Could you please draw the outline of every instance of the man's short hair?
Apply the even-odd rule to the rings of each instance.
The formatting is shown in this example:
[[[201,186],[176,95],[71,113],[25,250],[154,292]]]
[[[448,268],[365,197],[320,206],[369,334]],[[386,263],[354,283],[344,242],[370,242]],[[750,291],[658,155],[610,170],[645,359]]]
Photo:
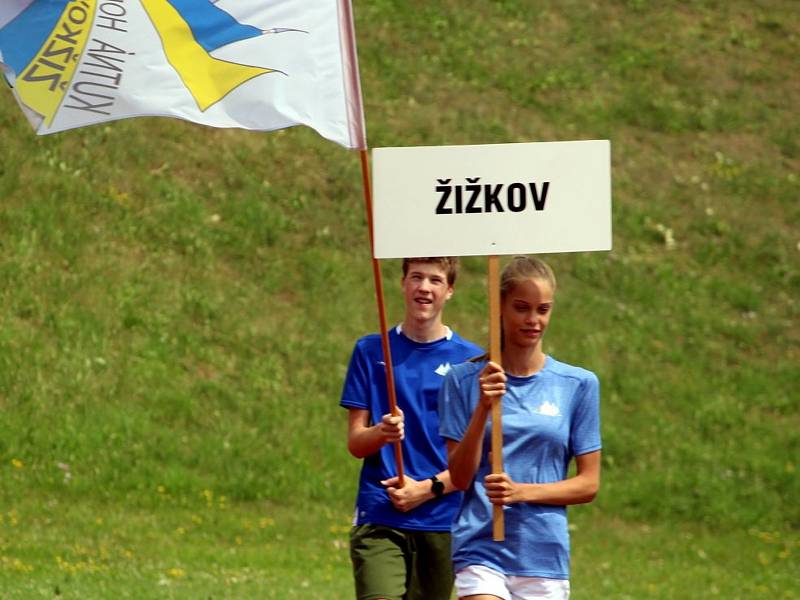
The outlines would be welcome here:
[[[448,285],[453,286],[455,282],[459,265],[458,257],[411,257],[403,259],[402,270],[404,279],[406,277],[411,263],[418,263],[435,264],[445,271]]]

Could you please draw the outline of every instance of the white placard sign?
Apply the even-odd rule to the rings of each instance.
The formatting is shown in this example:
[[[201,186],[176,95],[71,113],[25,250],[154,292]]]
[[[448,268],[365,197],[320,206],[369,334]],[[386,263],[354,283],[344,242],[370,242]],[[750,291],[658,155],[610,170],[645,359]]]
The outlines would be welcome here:
[[[454,146],[378,148],[373,150],[373,164],[375,257],[498,255],[610,250],[612,245],[611,218],[610,142],[606,140]]]

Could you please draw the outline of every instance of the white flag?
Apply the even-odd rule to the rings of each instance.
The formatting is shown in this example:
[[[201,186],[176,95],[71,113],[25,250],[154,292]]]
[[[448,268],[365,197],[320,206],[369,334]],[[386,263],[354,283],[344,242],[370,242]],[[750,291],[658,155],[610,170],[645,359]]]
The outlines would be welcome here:
[[[255,130],[272,130],[298,125],[309,125],[324,137],[349,148],[366,148],[366,144],[350,0],[2,0],[0,7],[0,67],[29,120],[40,135],[117,119],[141,116],[162,116],[179,118],[215,127],[236,127]]]

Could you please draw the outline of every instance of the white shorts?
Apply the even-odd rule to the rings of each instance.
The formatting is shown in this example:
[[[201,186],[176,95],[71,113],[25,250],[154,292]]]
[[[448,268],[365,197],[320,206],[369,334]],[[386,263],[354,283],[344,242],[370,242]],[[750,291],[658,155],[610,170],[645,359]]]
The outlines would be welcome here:
[[[459,599],[474,595],[486,594],[495,596],[503,600],[568,600],[570,592],[569,580],[543,578],[539,577],[507,576],[490,568],[480,565],[472,565],[457,572],[455,579],[455,586]]]

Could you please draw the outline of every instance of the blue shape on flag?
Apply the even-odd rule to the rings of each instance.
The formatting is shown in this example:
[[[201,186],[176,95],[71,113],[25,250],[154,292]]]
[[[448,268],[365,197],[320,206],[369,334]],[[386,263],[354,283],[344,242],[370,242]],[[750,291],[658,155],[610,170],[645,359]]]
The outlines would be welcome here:
[[[3,63],[9,66],[17,76],[29,65],[41,48],[58,22],[66,6],[70,0],[33,0],[35,1],[0,30],[0,48],[3,58]]]
[[[217,7],[209,1],[195,0],[168,0],[171,5],[179,12],[190,28],[197,42],[209,53],[226,45],[246,39],[260,36],[264,33],[261,29],[238,22],[232,15]]]

